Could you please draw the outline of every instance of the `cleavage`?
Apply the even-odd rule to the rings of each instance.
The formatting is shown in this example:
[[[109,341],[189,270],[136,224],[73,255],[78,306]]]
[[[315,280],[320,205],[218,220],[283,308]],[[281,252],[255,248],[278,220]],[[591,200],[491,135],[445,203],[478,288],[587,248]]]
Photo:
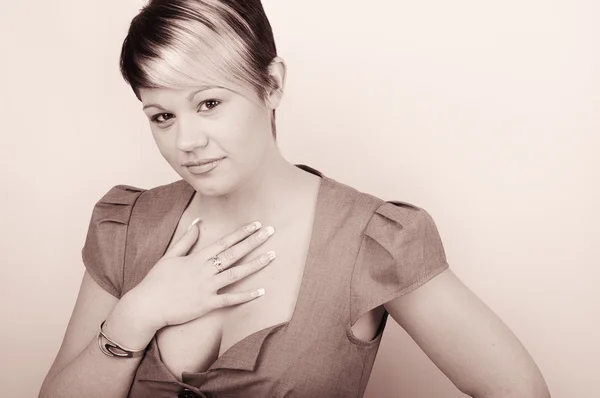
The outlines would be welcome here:
[[[215,310],[193,321],[180,325],[171,326],[161,329],[157,334],[157,341],[163,363],[180,381],[182,372],[200,373],[205,371],[225,352],[254,333],[275,325],[288,322],[292,317],[298,300],[308,252],[310,228],[305,221],[279,229],[269,240],[242,259],[239,264],[250,260],[266,251],[275,250],[278,256],[268,265],[260,271],[222,289],[218,293],[243,291],[264,288],[265,295],[249,302],[238,305]],[[305,237],[303,244],[298,244],[298,236]]]

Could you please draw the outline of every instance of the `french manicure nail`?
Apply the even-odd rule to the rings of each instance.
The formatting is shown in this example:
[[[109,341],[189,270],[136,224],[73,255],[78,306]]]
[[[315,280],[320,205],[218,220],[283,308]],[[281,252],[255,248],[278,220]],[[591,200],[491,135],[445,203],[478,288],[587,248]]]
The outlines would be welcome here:
[[[246,232],[251,232],[256,230],[260,228],[263,225],[258,221],[256,221],[246,226],[245,229]]]
[[[188,231],[196,224],[199,222],[200,218],[195,218],[197,219],[194,219],[188,228]]]
[[[261,288],[257,290],[252,292],[251,295],[252,298],[261,296],[265,294],[265,290],[262,288]]]
[[[260,263],[264,265],[265,265],[276,257],[276,253],[274,251],[270,251],[265,253],[260,257]]]
[[[261,239],[265,239],[270,236],[275,232],[274,228],[272,226],[268,226],[268,227],[261,231],[258,236]]]

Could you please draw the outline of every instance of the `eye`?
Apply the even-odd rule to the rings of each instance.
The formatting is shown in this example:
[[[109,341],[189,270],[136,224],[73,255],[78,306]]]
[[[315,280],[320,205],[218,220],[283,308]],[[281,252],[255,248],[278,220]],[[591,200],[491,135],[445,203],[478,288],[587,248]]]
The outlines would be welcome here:
[[[198,109],[202,112],[206,112],[211,110],[215,108],[221,103],[219,100],[213,99],[209,99],[204,101],[199,104]],[[205,109],[202,108],[205,107]]]
[[[173,115],[169,113],[162,113],[152,116],[151,121],[159,125],[165,123],[170,119],[174,116]]]

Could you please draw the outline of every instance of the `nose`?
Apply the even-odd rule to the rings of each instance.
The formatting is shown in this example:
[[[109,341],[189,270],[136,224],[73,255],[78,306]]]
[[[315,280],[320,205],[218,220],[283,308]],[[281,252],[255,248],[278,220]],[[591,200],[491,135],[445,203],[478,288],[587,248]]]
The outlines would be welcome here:
[[[204,128],[196,121],[179,119],[176,143],[177,150],[178,149],[185,152],[190,152],[199,147],[205,147],[208,143],[208,135]]]

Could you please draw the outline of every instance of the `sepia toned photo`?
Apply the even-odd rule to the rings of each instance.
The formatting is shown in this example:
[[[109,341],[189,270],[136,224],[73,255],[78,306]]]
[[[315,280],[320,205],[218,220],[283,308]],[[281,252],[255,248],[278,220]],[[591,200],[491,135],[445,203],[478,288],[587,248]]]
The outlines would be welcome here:
[[[598,398],[600,393],[596,380],[600,318],[599,162],[600,101],[599,4],[589,1],[483,3],[426,1],[414,4],[385,1],[180,0],[62,1],[6,5],[1,17],[3,54],[1,106],[6,111],[3,180],[3,375],[1,397],[204,398]]]

